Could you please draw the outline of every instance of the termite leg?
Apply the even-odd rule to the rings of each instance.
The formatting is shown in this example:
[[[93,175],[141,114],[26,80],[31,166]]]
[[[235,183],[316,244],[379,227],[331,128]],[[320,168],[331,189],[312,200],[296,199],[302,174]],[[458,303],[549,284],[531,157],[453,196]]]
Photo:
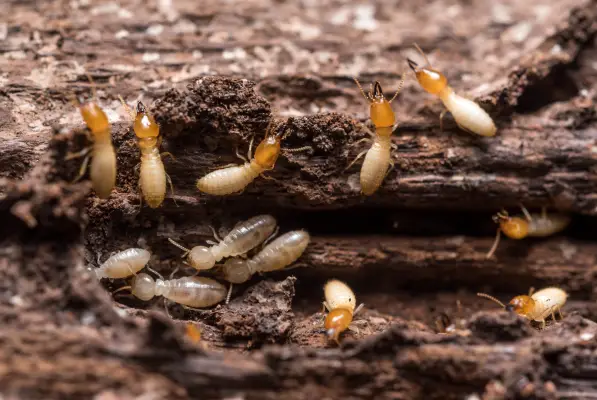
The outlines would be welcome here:
[[[247,159],[250,160],[252,159],[252,148],[254,141],[254,139],[255,135],[252,135],[250,142],[248,151],[247,155]],[[268,126],[269,128],[269,125]]]
[[[276,226],[275,230],[270,235],[262,244],[261,246],[262,250],[270,241],[274,239],[274,237],[278,234],[279,230],[279,226]]]
[[[91,156],[89,153],[84,159],[79,170],[78,174],[72,182],[73,184],[79,181],[84,175],[88,165]]]
[[[175,198],[175,194],[173,184],[171,179],[169,175],[166,172],[166,176],[168,183],[169,183],[172,195],[172,199],[177,207],[179,207],[178,206],[177,202]]]
[[[541,210],[541,215],[542,219],[547,219],[547,207],[543,206]]]
[[[179,269],[179,267],[176,267],[171,273],[169,276],[169,280],[172,280],[174,276]]]
[[[347,170],[353,165],[362,157],[367,153],[369,149],[365,149],[367,150],[364,150],[360,153],[357,156],[344,170],[345,171]]]
[[[350,147],[356,146],[357,145],[363,142],[369,142],[373,140],[370,138],[362,138],[351,144]]]
[[[163,276],[159,273],[150,267],[148,265],[146,268],[151,272],[161,279],[164,280]]]
[[[355,310],[353,313],[353,316],[357,314],[360,310],[361,311],[364,306],[364,303],[361,303]]]
[[[526,208],[523,204],[520,204],[520,207],[525,217],[528,221],[528,222],[532,222],[532,217],[528,210]]]
[[[222,240],[222,239],[218,234],[214,227],[210,225],[209,226],[210,230],[211,230],[213,235],[217,242],[221,242]]]
[[[561,320],[563,320],[563,318],[564,318],[562,313],[561,310],[562,309],[559,309],[557,310]]]
[[[440,115],[439,121],[440,125],[440,132],[444,133],[443,132],[444,128],[443,123],[443,118],[444,120],[445,114],[449,111],[447,110],[443,110]]]
[[[384,176],[384,180],[394,168],[395,167],[395,163],[394,160],[391,159],[389,160],[390,166],[387,170],[385,175]]]
[[[534,292],[535,288],[533,287],[532,286],[529,290],[528,296],[531,297]]]
[[[322,303],[323,307],[322,309],[322,313],[325,313],[326,309],[328,312],[331,311],[329,306],[326,301],[323,301]]]
[[[230,286],[226,297],[225,304],[229,304],[230,299],[231,297],[233,285],[234,284],[230,283]]]
[[[91,145],[90,147],[87,147],[78,152],[73,153],[69,153],[66,155],[64,160],[66,161],[85,156],[86,156],[92,149]]]
[[[164,159],[164,157],[168,156],[172,158],[173,161],[176,161],[176,159],[173,155],[172,153],[168,152],[162,152],[160,155],[161,158]]]
[[[545,329],[546,327],[546,322],[544,318],[542,321],[542,329]]]
[[[496,237],[492,246],[489,252],[487,253],[486,258],[487,259],[491,258],[495,252],[499,244],[500,240],[501,233],[501,229],[499,227],[497,230]]]
[[[237,146],[235,149],[235,152],[236,156],[244,162],[249,162],[249,159],[248,159],[244,156],[239,153],[238,148]]]
[[[167,300],[168,299],[164,298],[164,306],[166,313],[168,316],[168,317],[172,319],[172,317],[170,313],[168,307]]]
[[[270,176],[268,176],[264,174],[262,174],[261,177],[267,180],[271,180],[277,182],[279,182],[279,180]],[[241,190],[241,192],[239,194],[243,192]],[[244,189],[243,190],[244,192]]]

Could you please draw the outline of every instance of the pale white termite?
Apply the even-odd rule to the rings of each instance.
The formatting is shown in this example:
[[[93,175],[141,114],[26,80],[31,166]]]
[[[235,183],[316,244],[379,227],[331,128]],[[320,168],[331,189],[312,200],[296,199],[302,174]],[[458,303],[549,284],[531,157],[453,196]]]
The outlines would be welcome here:
[[[106,278],[115,279],[119,279],[128,277],[134,275],[145,267],[151,257],[151,253],[145,249],[137,248],[130,248],[111,256],[107,260],[94,270],[98,279]]]
[[[572,219],[568,216],[563,214],[547,214],[546,209],[543,208],[541,214],[530,214],[523,205],[521,207],[524,217],[520,216],[512,217],[504,210],[496,214],[492,219],[499,224],[494,242],[486,257],[489,258],[494,254],[499,244],[502,231],[508,237],[514,239],[522,239],[528,237],[545,237],[550,236],[561,231],[567,227]]]
[[[160,279],[155,280],[149,274],[141,273],[132,278],[131,286],[122,287],[118,290],[130,289],[132,294],[141,300],[148,301],[157,296],[161,296],[176,303],[193,308],[203,308],[212,306],[222,301],[226,298],[227,290],[224,285],[210,278],[194,276],[168,280]]]
[[[545,319],[551,315],[554,321],[556,320],[555,313],[558,312],[563,319],[561,309],[566,302],[568,296],[566,292],[559,288],[549,287],[533,293],[531,288],[529,295],[521,295],[514,297],[506,306],[494,297],[483,293],[478,293],[478,296],[492,300],[504,308],[508,311],[513,311],[531,320],[541,322],[544,329],[546,325]]]
[[[270,215],[259,215],[236,225],[227,235],[216,244],[210,247],[204,246],[196,246],[189,250],[176,242],[170,238],[168,240],[173,244],[186,252],[184,256],[188,255],[188,263],[197,270],[203,270],[212,268],[217,262],[226,257],[230,257],[242,255],[246,253],[263,242],[272,235],[277,225],[275,218]]]
[[[363,306],[362,303],[355,311],[356,303],[356,297],[350,287],[343,282],[334,279],[327,282],[324,287],[324,293],[325,301],[323,302],[324,310],[328,309],[328,313],[325,319],[324,325],[327,334],[329,338],[335,340],[339,345],[339,335],[348,328],[354,316]]]
[[[159,147],[161,140],[159,126],[152,115],[148,111],[142,102],[137,103],[136,112],[132,112],[121,97],[121,101],[133,119],[133,128],[141,154],[140,178],[139,183],[143,197],[151,208],[156,208],[160,206],[165,198],[167,181],[172,183],[166,173],[162,159],[162,155],[159,151]],[[164,155],[172,155],[169,153],[164,153]]]
[[[478,135],[490,137],[496,134],[497,129],[492,119],[486,111],[473,101],[456,94],[454,90],[449,86],[446,78],[440,71],[433,69],[427,57],[417,44],[414,45],[423,56],[426,62],[426,66],[420,68],[417,63],[408,58],[407,61],[410,67],[414,72],[419,83],[424,90],[433,95],[437,96],[441,99],[448,111],[450,111],[459,127],[464,130]],[[440,123],[441,125],[444,113],[440,117]]]
[[[391,158],[391,136],[394,128],[395,120],[395,115],[391,107],[391,102],[396,98],[402,87],[404,80],[400,80],[399,87],[391,100],[388,101],[384,96],[380,83],[376,80],[373,90],[366,94],[357,79],[355,78],[356,83],[364,97],[370,104],[370,118],[375,127],[375,132],[373,139],[373,143],[369,150],[366,150],[360,153],[347,168],[348,169],[361,157],[366,154],[361,170],[360,178],[361,188],[361,192],[365,195],[371,195],[377,191],[388,172],[390,167],[394,164]]]
[[[251,155],[252,140],[250,145],[247,159],[238,155],[245,160],[245,164],[241,165],[226,167],[213,171],[198,180],[196,185],[199,191],[213,195],[228,195],[241,192],[254,180],[263,173],[274,168],[276,162],[281,152],[281,143],[287,135],[288,131],[285,135],[277,134],[272,134],[275,126],[273,119],[266,131],[266,136],[257,147],[253,159]],[[286,152],[294,152],[306,150],[311,148],[310,145],[296,149],[285,149]]]
[[[224,279],[231,283],[242,283],[248,280],[254,273],[261,272],[267,272],[282,269],[296,261],[302,254],[308,245],[310,238],[309,234],[303,230],[289,232],[277,238],[270,243],[251,259],[232,258],[227,260],[223,266],[223,275]]]
[[[79,157],[85,157],[78,174],[74,181],[75,182],[82,178],[86,170],[91,156],[90,176],[93,188],[99,198],[104,199],[108,198],[115,185],[116,179],[116,154],[112,143],[111,134],[111,126],[107,116],[103,110],[97,105],[96,100],[97,97],[93,81],[88,74],[88,77],[92,85],[93,97],[94,101],[85,102],[75,97],[73,101],[78,108],[93,138],[93,145],[79,152],[67,155],[67,160]]]

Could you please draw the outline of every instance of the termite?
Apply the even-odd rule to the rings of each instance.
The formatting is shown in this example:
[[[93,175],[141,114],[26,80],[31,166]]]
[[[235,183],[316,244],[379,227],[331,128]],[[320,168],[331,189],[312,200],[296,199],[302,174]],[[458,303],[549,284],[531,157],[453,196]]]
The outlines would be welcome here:
[[[456,334],[462,336],[468,336],[472,333],[466,327],[465,320],[461,318],[462,314],[462,306],[460,300],[456,300],[457,308],[457,318],[453,321],[447,313],[443,312],[440,315],[435,321],[436,328],[439,334]]]
[[[419,83],[424,90],[431,94],[439,97],[453,117],[459,127],[464,130],[478,135],[490,137],[496,134],[497,129],[492,119],[486,111],[473,101],[458,95],[454,91],[449,85],[445,76],[440,71],[433,69],[426,55],[417,44],[414,45],[424,58],[426,63],[425,67],[419,67],[417,63],[410,59],[407,59],[408,64],[414,72]],[[446,110],[440,116],[440,125],[443,127],[442,123]]]
[[[160,134],[160,127],[142,102],[137,102],[136,112],[133,112],[126,104],[122,98],[120,98],[121,102],[130,115],[133,122],[133,129],[137,139],[137,143],[141,153],[140,176],[139,183],[143,197],[151,208],[156,208],[161,205],[165,197],[167,180],[170,184],[173,192],[172,183],[165,170],[161,155],[159,151],[159,146],[161,141]],[[164,155],[172,155],[169,153],[164,153]]]
[[[248,185],[265,172],[273,169],[278,158],[282,150],[281,143],[290,131],[283,134],[272,134],[274,124],[272,120],[266,130],[266,136],[257,147],[253,158],[251,154],[253,140],[252,139],[249,147],[248,156],[246,159],[237,153],[237,156],[245,161],[246,164],[226,167],[213,171],[198,180],[196,185],[199,191],[213,195],[229,195],[235,193],[241,193]],[[294,152],[306,150],[311,148],[310,145],[296,149],[285,149],[284,152]]]
[[[530,320],[542,323],[542,329],[546,326],[546,319],[550,314],[555,322],[556,320],[555,313],[558,312],[562,320],[563,316],[560,310],[566,302],[568,296],[566,292],[561,289],[553,287],[549,287],[541,290],[533,294],[533,289],[530,290],[529,295],[521,295],[514,297],[506,306],[494,297],[484,293],[477,293],[478,296],[492,300],[508,311],[513,311],[520,315],[525,317]]]
[[[261,272],[267,272],[282,269],[296,261],[302,254],[305,250],[310,240],[309,234],[303,230],[289,232],[277,238],[263,248],[260,252],[250,259],[231,258],[224,263],[222,272],[225,280],[233,284],[242,283],[248,280],[254,273]]]
[[[400,81],[398,89],[392,98],[388,101],[384,96],[381,84],[376,80],[372,91],[365,92],[356,78],[354,79],[362,94],[370,104],[370,118],[375,127],[375,134],[373,134],[373,143],[369,150],[362,151],[346,169],[350,168],[359,158],[366,154],[361,170],[360,179],[362,193],[367,196],[371,195],[377,191],[385,177],[394,163],[391,157],[391,137],[395,123],[395,115],[391,107],[391,103],[399,93],[404,82],[404,78]]]
[[[145,249],[137,248],[130,248],[110,256],[105,262],[101,264],[99,268],[94,269],[96,275],[98,279],[108,278],[113,279],[119,279],[128,277],[134,275],[145,267],[151,257],[151,253]]]
[[[227,294],[227,290],[224,285],[210,278],[194,276],[167,280],[161,279],[154,280],[149,274],[141,273],[134,276],[130,286],[125,286],[118,289],[118,291],[122,290],[129,289],[134,296],[143,301],[148,301],[157,296],[162,296],[166,299],[191,308],[203,308],[212,306],[224,300]]]
[[[204,270],[212,268],[216,263],[226,257],[231,257],[243,255],[263,242],[272,235],[277,225],[275,218],[270,215],[259,215],[236,225],[223,239],[215,238],[220,242],[210,247],[202,246],[196,246],[189,250],[176,242],[170,238],[168,239],[172,244],[185,251],[183,257],[188,255],[188,263],[194,268],[198,270]]]
[[[356,301],[356,297],[350,287],[346,284],[338,280],[329,280],[324,287],[324,294],[325,300],[323,303],[324,310],[328,311],[324,324],[328,337],[334,340],[339,346],[339,335],[348,328],[353,319],[354,315],[362,309],[363,305],[361,303],[355,311]]]
[[[91,133],[93,140],[93,145],[77,153],[67,155],[66,160],[68,160],[80,157],[85,157],[78,174],[74,181],[76,182],[82,178],[85,172],[91,157],[90,176],[93,188],[99,198],[104,199],[108,198],[115,185],[116,179],[116,154],[112,144],[111,133],[111,126],[107,116],[97,103],[97,95],[93,81],[90,75],[87,76],[92,85],[93,101],[86,102],[79,98],[74,97],[73,102],[78,108],[82,117]]]
[[[494,223],[499,224],[494,242],[486,257],[491,258],[495,252],[499,244],[502,231],[508,237],[514,239],[522,239],[528,237],[545,237],[550,236],[563,230],[569,225],[571,218],[563,214],[547,214],[546,209],[542,208],[541,214],[530,214],[526,208],[520,205],[525,218],[521,216],[510,217],[504,209],[493,216]]]

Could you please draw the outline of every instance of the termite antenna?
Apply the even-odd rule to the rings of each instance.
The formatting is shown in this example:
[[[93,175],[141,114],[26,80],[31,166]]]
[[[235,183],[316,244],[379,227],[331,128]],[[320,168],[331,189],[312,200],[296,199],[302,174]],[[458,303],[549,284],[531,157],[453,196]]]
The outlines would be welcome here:
[[[432,66],[427,56],[419,46],[417,43],[414,43],[413,45],[423,57],[425,59],[426,65],[426,66],[431,67],[433,67]],[[410,62],[409,63],[410,65]]]
[[[163,276],[159,273],[153,269],[148,266],[146,268],[151,272],[157,276],[162,280],[164,280]]]
[[[402,90],[405,79],[403,73],[403,75],[398,85],[398,88],[393,96],[389,101],[389,103],[393,103],[392,102],[397,96],[400,92]]]
[[[170,238],[168,238],[168,241],[172,244],[185,252],[182,257],[186,257],[187,254],[191,252],[191,250],[181,245]]]
[[[86,72],[86,75],[91,85],[92,95],[94,100],[97,102],[97,95],[96,86],[94,81],[92,77],[89,72]]]
[[[112,292],[112,296],[113,295],[119,292],[126,290],[130,290],[133,288],[129,285],[125,286],[119,288]]]
[[[225,304],[229,304],[229,302],[231,297],[233,285],[233,283],[230,283],[229,289],[226,297]]]
[[[487,259],[491,258],[497,249],[498,246],[500,241],[501,235],[501,230],[502,229],[498,228],[494,242],[489,252],[487,253],[486,258]]]
[[[133,120],[135,119],[136,115],[135,111],[128,105],[122,97],[121,95],[118,95],[118,97],[125,110],[129,115],[132,121]]]
[[[359,89],[364,98],[368,101],[371,101],[369,97],[366,93],[362,87],[360,83],[356,77],[353,77],[353,78]]]
[[[477,296],[481,297],[486,298],[495,302],[505,309],[506,307],[503,303],[496,298],[487,294],[483,293],[477,293]]]

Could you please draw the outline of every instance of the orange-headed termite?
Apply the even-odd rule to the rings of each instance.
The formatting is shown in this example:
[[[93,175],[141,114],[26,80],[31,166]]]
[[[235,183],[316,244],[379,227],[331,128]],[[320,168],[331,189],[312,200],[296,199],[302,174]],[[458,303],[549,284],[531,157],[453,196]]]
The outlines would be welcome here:
[[[96,276],[100,279],[105,278],[116,279],[125,278],[134,275],[145,267],[151,257],[151,253],[145,249],[135,248],[130,248],[110,256],[105,262],[101,264],[99,268],[94,269]]]
[[[545,320],[550,314],[555,322],[555,314],[557,311],[562,319],[561,309],[564,305],[568,296],[566,292],[561,289],[553,287],[549,287],[533,293],[531,288],[529,295],[521,295],[514,297],[506,306],[494,297],[484,293],[477,293],[478,296],[486,298],[495,302],[504,308],[508,311],[512,311],[531,320],[541,322],[544,329],[546,325]]]
[[[324,325],[328,336],[339,344],[339,335],[348,328],[353,319],[353,316],[364,306],[361,303],[355,311],[356,303],[356,297],[348,285],[338,280],[329,280],[324,287],[324,293],[325,301],[323,302],[324,310],[328,310]]]
[[[162,296],[169,300],[182,305],[193,308],[202,308],[209,307],[218,303],[226,298],[227,290],[225,286],[218,282],[210,278],[194,276],[168,280],[160,279],[155,280],[149,274],[141,273],[134,276],[131,282],[131,286],[120,287],[118,291],[126,289],[130,289],[133,295],[143,301],[148,301],[157,296]]]
[[[524,217],[520,216],[512,217],[504,210],[496,214],[492,219],[499,225],[494,242],[486,257],[489,258],[494,254],[499,244],[502,231],[508,237],[514,239],[522,239],[528,237],[546,237],[552,235],[561,231],[567,227],[571,220],[569,216],[562,214],[547,214],[546,209],[543,208],[541,214],[530,214],[523,205],[521,207]]]
[[[170,238],[168,240],[173,244],[186,252],[184,256],[188,255],[188,263],[194,268],[198,270],[203,270],[212,268],[217,262],[226,257],[230,257],[243,255],[266,240],[274,231],[277,225],[276,220],[270,215],[259,215],[236,225],[223,239],[216,238],[220,242],[210,247],[204,246],[196,246],[189,250],[176,242]]]
[[[227,195],[241,192],[254,180],[260,175],[269,170],[273,169],[278,158],[282,150],[281,143],[290,131],[284,134],[271,134],[275,125],[272,120],[266,130],[266,136],[257,147],[253,159],[251,155],[252,139],[250,145],[247,159],[237,154],[241,158],[245,160],[245,164],[241,165],[226,167],[213,171],[198,180],[196,185],[199,191],[213,195]],[[286,149],[283,151],[290,152],[300,151],[312,148],[310,146],[306,146],[296,149]]]
[[[93,188],[99,198],[104,199],[108,198],[115,185],[116,179],[116,154],[112,144],[111,133],[111,126],[107,116],[103,110],[96,104],[97,96],[92,78],[89,74],[88,77],[92,85],[93,101],[85,102],[75,97],[73,101],[79,109],[80,113],[93,137],[93,146],[76,153],[67,155],[67,160],[79,157],[85,156],[78,175],[75,179],[75,182],[82,178],[86,170],[91,156],[90,176]]]
[[[232,258],[226,261],[222,271],[224,279],[231,283],[242,283],[248,280],[254,273],[261,272],[267,272],[282,269],[296,261],[302,254],[306,248],[310,240],[309,234],[303,230],[289,232],[277,238],[270,243],[251,259]]]
[[[492,119],[486,111],[481,108],[478,104],[455,93],[453,89],[449,86],[446,78],[440,71],[433,69],[425,53],[415,43],[415,46],[425,59],[426,63],[425,67],[419,67],[417,63],[408,58],[407,61],[410,67],[414,72],[419,83],[423,89],[429,93],[437,96],[441,99],[448,111],[450,111],[454,119],[460,128],[478,135],[490,137],[496,134],[497,129]],[[440,124],[441,124],[445,111],[440,117]]]
[[[372,145],[369,150],[362,151],[350,164],[347,169],[366,153],[360,174],[361,192],[365,195],[371,195],[377,191],[388,172],[390,167],[394,164],[391,158],[391,136],[394,128],[395,120],[395,115],[391,107],[391,102],[396,98],[402,87],[404,79],[400,81],[399,86],[393,97],[389,101],[385,98],[380,83],[376,80],[373,90],[366,94],[357,79],[354,79],[364,97],[370,104],[370,117],[375,127],[375,132]]]
[[[137,104],[136,112],[131,111],[122,98],[120,100],[131,116],[133,120],[133,128],[141,154],[140,178],[139,183],[143,197],[152,209],[160,206],[165,198],[167,181],[169,181],[172,189],[172,183],[165,170],[161,155],[159,151],[159,147],[161,140],[159,126],[152,115],[148,111],[144,104],[140,100]]]

